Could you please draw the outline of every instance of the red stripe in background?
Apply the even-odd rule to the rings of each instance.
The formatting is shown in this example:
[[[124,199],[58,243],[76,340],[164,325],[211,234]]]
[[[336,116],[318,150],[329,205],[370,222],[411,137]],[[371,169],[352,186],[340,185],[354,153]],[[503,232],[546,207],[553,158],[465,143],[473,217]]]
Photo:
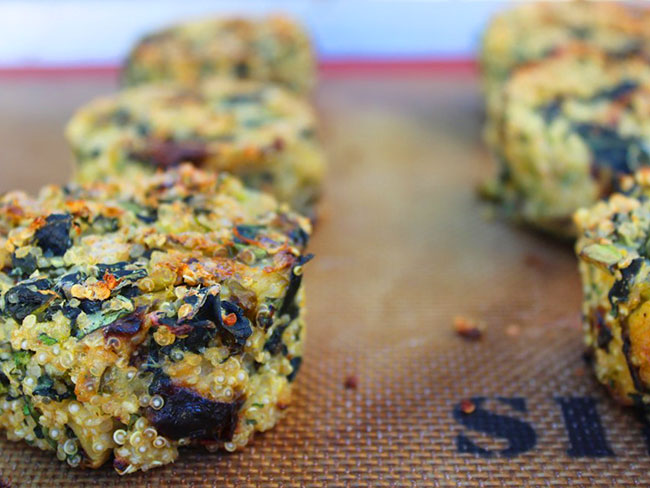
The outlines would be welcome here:
[[[319,63],[319,70],[322,75],[328,77],[338,77],[376,75],[418,75],[434,73],[453,73],[474,74],[476,70],[476,62],[472,59],[393,59],[389,60],[369,59],[346,59],[342,60],[327,60]],[[27,78],[85,76],[117,77],[119,72],[119,66],[113,65],[64,65],[60,66],[38,66],[0,67],[0,78]]]

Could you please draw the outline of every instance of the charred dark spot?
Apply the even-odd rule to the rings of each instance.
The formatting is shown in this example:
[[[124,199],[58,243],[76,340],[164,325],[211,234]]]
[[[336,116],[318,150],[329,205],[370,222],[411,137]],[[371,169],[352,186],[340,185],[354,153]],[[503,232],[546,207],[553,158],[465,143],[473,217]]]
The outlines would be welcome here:
[[[143,324],[146,307],[139,307],[136,311],[124,317],[118,319],[103,328],[104,337],[115,336],[130,336],[134,335],[140,331]]]
[[[291,358],[290,363],[292,367],[292,371],[287,377],[288,382],[293,382],[297,374],[298,373],[302,363],[302,357],[297,357]]]
[[[159,411],[149,407],[145,410],[145,415],[151,424],[163,435],[174,440],[183,438],[220,441],[225,442],[232,440],[238,417],[238,413],[244,400],[240,398],[230,403],[213,401],[205,398],[193,390],[175,385],[168,377],[160,373],[154,379],[149,389],[151,395],[160,395],[164,400],[164,405]]]
[[[46,224],[35,232],[35,239],[37,243],[42,250],[45,256],[63,256],[72,243],[70,236],[70,231],[72,223],[72,217],[68,214],[51,214],[46,219]]]
[[[642,266],[643,258],[636,258],[625,268],[620,270],[622,277],[614,283],[608,294],[608,297],[612,307],[616,307],[617,303],[627,300],[630,289],[630,285]]]
[[[308,254],[299,257],[293,267],[292,267],[289,285],[281,308],[279,314],[283,315],[288,312],[290,306],[294,303],[296,295],[300,287],[302,280],[302,273],[296,273],[295,270],[297,266],[301,266],[313,259],[314,255],[312,254]]]
[[[39,280],[34,282],[26,282],[16,286],[8,290],[5,295],[5,312],[17,321],[21,321],[27,316],[33,313],[56,297],[51,293],[41,293],[41,291],[50,287],[51,283],[47,280]]]
[[[204,142],[189,140],[185,141],[163,140],[151,138],[148,142],[145,148],[141,150],[133,152],[130,155],[134,160],[165,169],[176,166],[184,162],[188,162],[197,166],[201,165],[208,155],[206,146]]]

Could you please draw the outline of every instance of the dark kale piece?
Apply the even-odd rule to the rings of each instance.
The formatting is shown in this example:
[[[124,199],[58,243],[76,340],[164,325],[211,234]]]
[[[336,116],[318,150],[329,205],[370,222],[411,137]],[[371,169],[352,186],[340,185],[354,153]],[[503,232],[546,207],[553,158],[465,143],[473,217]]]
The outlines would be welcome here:
[[[594,312],[594,321],[593,326],[598,330],[597,339],[597,346],[602,349],[606,349],[613,338],[612,332],[606,324],[604,318],[602,310],[599,309]]]
[[[120,289],[120,295],[121,295],[127,298],[131,299],[141,294],[141,291],[137,286],[133,285],[127,285]]]
[[[235,237],[234,241],[239,244],[245,244],[245,241],[255,241],[259,232],[266,227],[262,225],[239,225],[235,227],[236,234],[239,236]]]
[[[98,264],[97,267],[98,271],[97,278],[101,280],[106,273],[112,274],[116,279],[127,279],[131,281],[136,281],[147,276],[147,270],[129,262],[119,262],[114,264]]]
[[[265,330],[267,330],[272,326],[274,319],[276,308],[272,305],[268,305],[268,312],[258,313],[256,319],[257,325]]]
[[[255,92],[236,94],[228,96],[223,99],[223,103],[233,105],[239,104],[254,103],[261,103],[263,99],[262,92],[258,91],[259,92]]]
[[[292,229],[289,233],[289,237],[295,245],[303,248],[307,246],[309,242],[309,234],[303,230],[300,226],[296,226],[296,227]]]
[[[592,97],[591,98],[592,101],[607,100],[616,100],[625,96],[631,93],[637,89],[639,85],[638,82],[631,80],[625,80],[620,83],[614,87],[605,89],[599,92]]]
[[[35,312],[54,299],[57,296],[48,292],[42,294],[41,290],[48,290],[51,286],[51,281],[44,279],[34,281],[26,281],[8,290],[5,295],[5,313],[20,322],[27,316]]]
[[[605,168],[617,173],[630,174],[639,167],[650,163],[650,148],[640,139],[633,137],[624,137],[618,134],[614,129],[596,124],[584,123],[574,124],[574,128],[590,149],[593,156],[593,164],[597,169]]]
[[[81,283],[87,278],[86,275],[80,272],[73,272],[64,275],[57,280],[54,290],[58,293],[64,292],[68,290],[75,284]]]
[[[171,351],[173,347],[178,347],[185,351],[200,353],[216,335],[217,331],[217,326],[220,322],[220,317],[221,311],[219,297],[208,292],[208,289],[204,289],[200,294],[185,297],[184,301],[194,306],[194,311],[186,316],[182,321],[178,321],[173,318],[165,317],[158,319],[159,323],[169,327],[172,332],[178,336],[185,336],[177,338],[173,345],[161,348],[162,353],[168,355]]]
[[[277,355],[281,353],[284,355],[288,354],[288,350],[286,346],[282,340],[282,336],[289,324],[288,323],[283,325],[277,326],[274,330],[271,336],[264,345],[264,349],[271,353],[273,355]]]
[[[120,107],[112,113],[111,117],[111,121],[118,126],[125,126],[130,123],[132,119],[130,113],[127,109]]]
[[[293,368],[291,373],[286,377],[289,382],[293,382],[301,366],[302,362],[302,357],[298,356],[291,359],[290,363],[292,367]]]
[[[35,240],[39,246],[43,251],[44,255],[48,257],[55,256],[63,256],[72,243],[70,236],[70,231],[72,223],[72,217],[68,214],[51,214],[46,219],[46,224],[35,232]]]
[[[91,224],[95,232],[108,233],[114,232],[118,230],[119,226],[119,220],[116,218],[111,218],[101,215],[99,215],[93,220]]]
[[[224,442],[232,440],[238,417],[238,413],[244,401],[240,398],[232,402],[216,402],[205,398],[193,390],[174,384],[169,377],[157,369],[149,389],[149,395],[160,395],[164,400],[163,408],[156,410],[150,407],[145,408],[145,416],[154,427],[163,435],[174,440],[182,438],[209,440]]]
[[[628,297],[631,283],[641,268],[644,260],[643,258],[636,258],[625,268],[620,270],[622,277],[614,283],[608,294],[608,298],[612,306],[613,310],[617,310],[617,303],[625,301]]]
[[[136,203],[132,201],[125,201],[121,203],[121,207],[122,206],[131,212],[141,221],[147,224],[150,224],[156,222],[158,218],[158,209]]]
[[[38,337],[39,341],[44,344],[47,345],[53,345],[57,343],[58,341],[47,334],[43,332],[38,335]]]
[[[198,140],[184,140],[186,141],[165,140],[150,138],[147,143],[146,147],[141,150],[131,152],[129,156],[136,161],[165,169],[176,166],[184,162],[188,162],[198,166],[209,156],[205,142]]]
[[[241,62],[236,63],[234,67],[234,71],[235,75],[239,78],[248,78],[250,74],[250,72],[248,64],[244,61],[239,61]]]
[[[73,307],[68,305],[64,305],[61,310],[62,310],[63,315],[69,320],[70,320],[72,325],[76,324],[76,320],[82,311],[77,307]]]
[[[82,299],[80,302],[79,308],[84,312],[89,315],[99,312],[102,309],[103,301],[99,300]]]
[[[234,314],[236,317],[236,321],[233,325],[228,325],[222,320],[219,321],[220,328],[234,337],[236,343],[243,346],[248,338],[252,335],[252,330],[250,322],[245,316],[243,310],[233,303],[228,301],[221,301],[221,306],[226,316],[227,315]]]
[[[33,391],[34,395],[47,397],[52,399],[56,401],[61,401],[65,399],[70,398],[74,396],[73,392],[69,388],[63,393],[59,393],[54,387],[54,381],[49,375],[43,375],[38,378],[36,387]]]
[[[313,138],[316,134],[316,131],[311,127],[305,127],[307,128],[303,128],[300,132],[300,137],[307,139]]]
[[[560,98],[556,98],[551,101],[541,106],[538,110],[546,124],[549,124],[559,116],[561,112],[563,100]]]
[[[644,49],[644,41],[640,40],[633,40],[626,43],[622,48],[615,51],[608,51],[607,55],[615,59],[622,59],[638,55],[642,53]]]
[[[149,135],[151,131],[151,128],[147,122],[142,122],[142,121],[137,123],[135,127],[136,129],[137,134],[142,137],[145,137]]]
[[[574,38],[581,40],[587,40],[591,35],[591,28],[584,26],[571,26],[569,29]]]
[[[302,272],[296,273],[296,269],[298,266],[302,266],[311,260],[315,256],[312,254],[307,254],[299,257],[292,269],[288,288],[284,298],[283,304],[278,315],[284,315],[292,305],[302,282]]]
[[[132,336],[140,331],[143,323],[146,309],[146,307],[142,306],[132,313],[123,317],[117,319],[104,327],[103,330],[104,336],[107,337],[116,335],[121,336]]]
[[[15,253],[13,253],[11,258],[12,260],[12,269],[11,274],[12,276],[23,277],[31,275],[37,268],[37,261],[35,257],[30,253],[21,258],[16,257]]]

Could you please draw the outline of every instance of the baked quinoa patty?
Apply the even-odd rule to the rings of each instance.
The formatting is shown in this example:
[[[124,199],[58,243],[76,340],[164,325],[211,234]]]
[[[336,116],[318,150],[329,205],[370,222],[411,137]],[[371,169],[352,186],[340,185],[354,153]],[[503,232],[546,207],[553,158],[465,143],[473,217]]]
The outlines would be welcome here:
[[[580,235],[576,245],[584,294],[583,317],[587,345],[594,354],[594,365],[597,377],[621,403],[650,407],[650,170],[645,168],[636,174],[634,185],[630,176],[624,184],[625,193],[617,193],[592,207],[579,210],[574,216]]]
[[[271,16],[266,18],[256,19],[230,18],[213,18],[179,24],[148,35],[138,42],[129,55],[123,70],[123,82],[126,86],[165,80],[169,80],[192,85],[206,77],[215,75],[226,76],[234,78],[276,82],[299,92],[307,92],[314,86],[316,66],[311,43],[304,29],[294,21],[282,16]]]
[[[513,215],[527,223],[558,234],[574,235],[571,216],[578,207],[590,205],[616,188],[618,178],[650,162],[650,68],[644,59],[638,57],[614,61],[595,50],[579,48],[569,50],[543,61],[518,70],[504,87],[504,104],[501,118],[496,122],[499,144],[496,154],[500,165],[499,176],[491,191],[501,199],[507,214]]]
[[[121,475],[175,461],[179,446],[194,444],[231,451],[245,446],[255,432],[271,429],[291,402],[291,383],[300,367],[305,333],[302,278],[303,266],[311,257],[303,253],[310,233],[310,221],[277,205],[271,196],[246,189],[236,178],[223,174],[206,173],[187,165],[134,183],[116,181],[85,186],[46,187],[35,200],[18,191],[0,198],[0,424],[11,440],[24,440],[37,447],[51,451],[72,466],[98,467],[114,455],[113,465]]]
[[[115,175],[128,179],[135,179],[161,168],[166,169],[187,161],[213,170],[226,170],[240,177],[249,186],[271,192],[280,200],[305,213],[310,213],[319,195],[325,168],[323,152],[317,137],[316,119],[311,107],[306,101],[278,86],[250,81],[245,82],[215,77],[195,89],[167,84],[137,87],[95,100],[80,109],[69,122],[66,133],[77,159],[76,180],[89,182]]]
[[[480,60],[488,118],[498,113],[501,105],[501,88],[514,70],[523,64],[540,60],[556,53],[575,43],[581,43],[597,48],[613,58],[622,58],[648,51],[648,35],[643,33],[650,27],[643,10],[610,2],[576,1],[552,2],[527,3],[505,11],[494,18],[484,33]],[[488,141],[492,143],[489,125],[486,134]]]

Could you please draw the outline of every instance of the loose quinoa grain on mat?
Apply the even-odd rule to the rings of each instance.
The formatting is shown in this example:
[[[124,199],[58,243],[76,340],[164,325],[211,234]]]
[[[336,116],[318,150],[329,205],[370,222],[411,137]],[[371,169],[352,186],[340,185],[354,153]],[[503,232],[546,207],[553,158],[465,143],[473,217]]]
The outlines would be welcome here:
[[[252,81],[240,81],[214,77],[195,89],[168,84],[140,86],[94,100],[80,109],[69,122],[66,133],[77,159],[76,180],[88,182],[114,175],[131,180],[187,161],[207,169],[226,170],[242,178],[246,185],[271,192],[281,201],[288,202],[302,212],[311,214],[318,198],[325,170],[324,155],[317,136],[316,118],[309,103],[280,87]]]
[[[519,68],[504,86],[504,101],[500,118],[495,121],[499,143],[496,154],[500,164],[499,176],[489,189],[500,200],[506,213],[536,227],[561,235],[575,235],[570,215],[579,207],[593,204],[598,198],[606,196],[616,189],[619,177],[650,163],[650,66],[641,56],[614,61],[597,50],[575,47],[538,63]]]
[[[625,178],[625,193],[617,193],[591,207],[579,210],[575,216],[579,237],[576,246],[584,294],[583,307],[583,318],[587,345],[593,353],[593,361],[597,377],[621,403],[650,407],[650,260],[650,168],[637,172],[634,183],[632,177]]]
[[[310,229],[309,221],[277,204],[271,196],[246,189],[237,179],[224,174],[206,173],[187,165],[134,182],[116,180],[80,186],[45,187],[36,199],[15,191],[0,198],[0,424],[11,440],[23,440],[42,449],[54,451],[59,459],[73,466],[99,467],[114,455],[114,467],[121,475],[175,461],[180,446],[195,444],[231,451],[245,446],[255,432],[273,428],[291,401],[291,384],[300,366],[305,332],[302,278]]]
[[[130,53],[124,67],[123,81],[126,86],[165,80],[170,80],[185,84],[194,84],[208,76],[219,75],[233,78],[275,82],[299,92],[306,93],[313,87],[316,76],[316,64],[311,43],[305,30],[296,22],[283,16],[275,16],[258,19],[230,18],[213,18],[183,23],[149,34],[138,42]]]
[[[548,2],[526,3],[505,11],[494,18],[484,33],[480,55],[482,78],[488,118],[496,116],[501,108],[501,88],[518,66],[554,55],[571,45],[577,43],[588,45],[601,51],[612,58],[622,58],[650,51],[650,25],[643,9],[626,6],[621,3],[584,1]],[[493,128],[489,124],[486,128],[486,137],[489,143],[495,143]]]

